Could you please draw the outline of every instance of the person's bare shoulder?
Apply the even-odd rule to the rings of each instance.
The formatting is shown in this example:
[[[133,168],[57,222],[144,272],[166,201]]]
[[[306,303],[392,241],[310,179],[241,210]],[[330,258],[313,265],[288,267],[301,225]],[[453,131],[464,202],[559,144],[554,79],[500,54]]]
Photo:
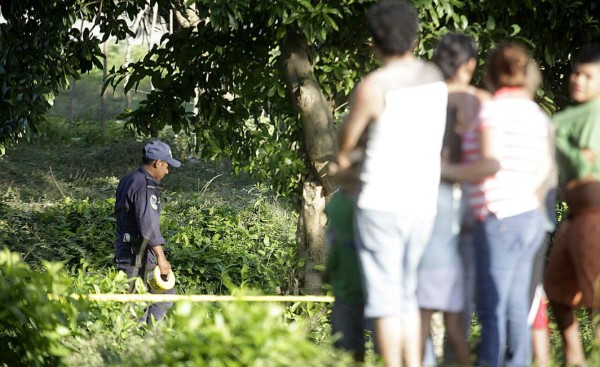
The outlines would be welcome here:
[[[350,112],[346,118],[342,126],[342,132],[348,133],[352,132],[352,135],[357,135],[357,141],[362,134],[365,127],[377,117],[383,108],[384,102],[384,92],[376,73],[370,73],[359,82],[352,94],[350,101]]]
[[[431,82],[444,81],[443,74],[435,63],[429,61],[425,61],[421,60],[422,65],[421,68],[421,76],[427,79],[427,81]]]
[[[381,82],[383,75],[378,71],[370,73],[361,80],[353,92],[352,101],[353,105],[373,102],[374,99],[380,98],[383,94],[382,82]]]
[[[377,87],[385,91],[393,90],[403,88],[409,88],[431,83],[443,82],[443,77],[440,71],[436,65],[430,62],[415,58],[410,58],[403,61],[393,63],[385,66],[370,74],[370,76],[377,85]]]
[[[371,72],[365,76],[362,82],[366,84],[368,88],[380,88],[385,89],[384,87],[389,80],[396,78],[394,70],[385,66]]]

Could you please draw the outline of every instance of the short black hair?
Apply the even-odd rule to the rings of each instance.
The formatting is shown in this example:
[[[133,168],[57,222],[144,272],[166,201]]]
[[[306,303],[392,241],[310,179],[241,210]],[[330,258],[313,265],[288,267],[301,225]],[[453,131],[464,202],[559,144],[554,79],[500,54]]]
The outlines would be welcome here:
[[[446,80],[452,79],[456,74],[460,66],[472,59],[477,59],[477,47],[473,39],[469,35],[449,33],[442,37],[433,53],[432,61],[440,68],[445,79]]]
[[[147,157],[142,157],[142,165],[149,165],[154,164],[152,163],[156,161],[155,159],[145,158]]]
[[[373,6],[369,9],[367,17],[368,23],[373,39],[374,45],[381,51],[384,56],[398,55],[402,55],[411,50],[418,34],[419,24],[415,8],[404,0],[384,0]]]
[[[583,64],[596,63],[600,63],[600,43],[594,43],[583,46],[574,62],[575,65]]]
[[[152,164],[155,160],[156,159],[151,159],[146,157],[146,150],[144,146],[142,149],[142,165],[148,165]]]

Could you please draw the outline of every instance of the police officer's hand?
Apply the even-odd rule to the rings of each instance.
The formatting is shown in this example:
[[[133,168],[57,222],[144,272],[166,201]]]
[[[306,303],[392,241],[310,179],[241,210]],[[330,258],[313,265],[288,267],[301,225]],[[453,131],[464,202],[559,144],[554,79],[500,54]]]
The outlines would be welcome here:
[[[162,275],[168,275],[171,271],[171,266],[168,260],[166,260],[166,258],[161,259],[158,260],[158,266],[160,270]]]
[[[171,271],[171,266],[166,257],[163,251],[162,245],[158,245],[160,246],[156,246],[152,247],[152,250],[156,256],[157,260],[157,264],[160,270],[162,275],[168,275]]]

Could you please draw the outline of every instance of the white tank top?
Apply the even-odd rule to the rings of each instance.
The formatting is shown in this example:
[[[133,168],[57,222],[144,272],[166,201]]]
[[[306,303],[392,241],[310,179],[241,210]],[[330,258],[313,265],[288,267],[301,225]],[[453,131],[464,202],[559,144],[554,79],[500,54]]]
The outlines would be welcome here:
[[[413,216],[434,216],[436,212],[437,195],[440,178],[440,156],[446,121],[447,97],[448,93],[446,84],[441,81],[433,82],[390,90],[385,95],[385,107],[378,119],[370,125],[364,163],[360,177],[362,186],[358,201],[358,207],[365,209],[393,212]]]

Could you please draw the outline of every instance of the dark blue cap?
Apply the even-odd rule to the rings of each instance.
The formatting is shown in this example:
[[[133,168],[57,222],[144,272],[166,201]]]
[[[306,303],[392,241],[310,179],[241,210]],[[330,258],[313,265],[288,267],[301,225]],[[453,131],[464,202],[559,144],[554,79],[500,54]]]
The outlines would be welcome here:
[[[165,143],[159,140],[151,140],[144,148],[143,153],[143,157],[152,160],[159,160],[166,161],[169,165],[177,168],[181,166],[181,162],[173,158],[170,147]]]

